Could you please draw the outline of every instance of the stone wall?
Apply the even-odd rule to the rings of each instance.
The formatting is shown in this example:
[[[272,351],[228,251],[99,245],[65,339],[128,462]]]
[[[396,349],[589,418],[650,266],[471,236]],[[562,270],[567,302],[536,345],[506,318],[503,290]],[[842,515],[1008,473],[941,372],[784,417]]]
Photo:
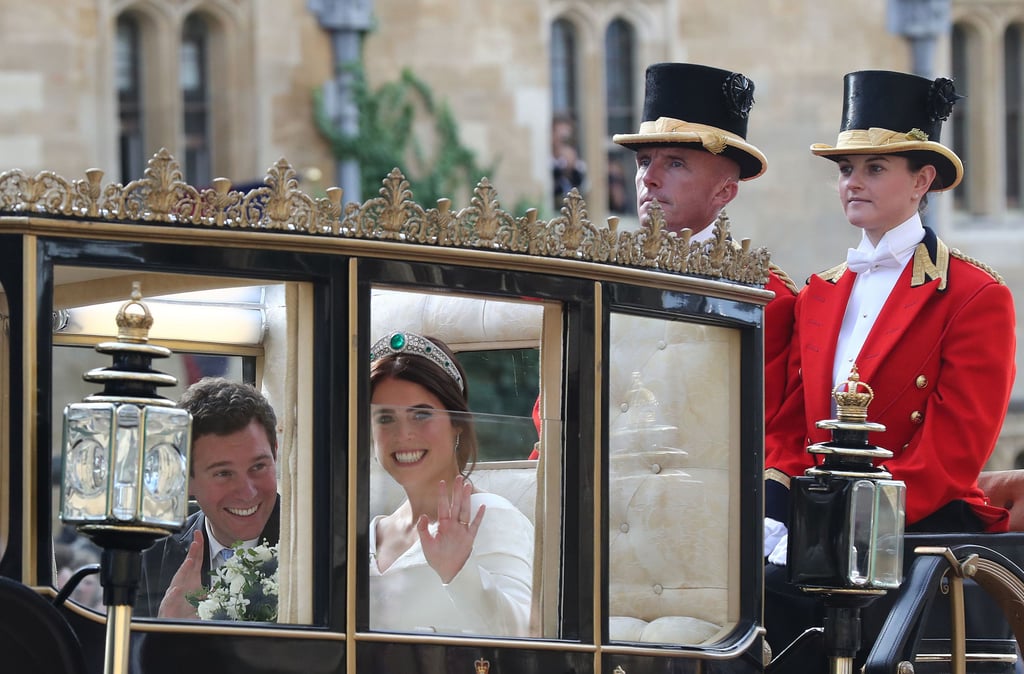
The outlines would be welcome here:
[[[655,61],[696,61],[743,72],[756,82],[756,103],[750,119],[748,138],[768,156],[768,173],[744,186],[729,210],[735,232],[771,249],[776,261],[798,281],[840,261],[859,236],[845,221],[835,194],[835,165],[808,152],[812,142],[834,142],[840,121],[843,73],[861,69],[911,69],[909,44],[886,31],[886,0],[864,0],[853,14],[847,5],[809,0],[724,0],[713,3],[690,3],[679,0],[520,0],[511,3],[464,0],[373,0],[375,25],[365,42],[364,55],[371,86],[394,80],[408,67],[454,110],[464,143],[475,151],[481,164],[497,167],[491,178],[506,209],[525,202],[547,208],[551,112],[549,70],[550,23],[559,16],[573,19],[579,30],[582,149],[591,171],[590,216],[603,219],[607,192],[598,177],[604,175],[609,138],[604,128],[603,36],[609,22],[619,16],[633,22],[637,36],[638,105],[642,97],[642,68]],[[154,42],[161,58],[175,64],[175,22],[197,5],[190,2],[139,3],[109,0],[0,1],[0,168],[51,169],[72,177],[95,165],[116,176],[118,163],[113,35],[115,16],[128,7],[139,7],[159,29]],[[314,191],[334,183],[334,159],[312,123],[311,91],[332,74],[330,42],[303,0],[208,0],[201,5],[228,31],[230,49],[220,55],[216,99],[228,105],[232,115],[216,127],[216,170],[238,182],[261,177],[266,168],[283,155],[307,177],[307,168],[318,168],[323,178],[306,186]],[[1024,302],[1024,220],[1018,211],[987,217],[952,213],[951,197],[944,195],[931,200],[937,227],[948,243],[1000,270],[1019,302]],[[1008,0],[955,0],[953,18],[970,22],[979,40],[979,69],[972,73],[972,101],[990,103],[986,119],[999,120],[999,111],[981,93],[1002,91],[996,64],[1003,56],[995,44],[1008,22],[1024,21],[1024,6]],[[1012,457],[1024,449],[1024,384],[1017,382],[1013,415],[1007,424],[999,454]],[[174,115],[161,108],[154,117],[162,144],[181,155]],[[969,172],[998,169],[998,138],[966,166]],[[950,44],[945,38],[937,44],[935,74],[950,74]],[[162,106],[174,107],[177,82],[147,81],[146,87],[160,87]],[[466,204],[463,195],[453,195],[455,208]],[[429,129],[421,134],[429,150]]]

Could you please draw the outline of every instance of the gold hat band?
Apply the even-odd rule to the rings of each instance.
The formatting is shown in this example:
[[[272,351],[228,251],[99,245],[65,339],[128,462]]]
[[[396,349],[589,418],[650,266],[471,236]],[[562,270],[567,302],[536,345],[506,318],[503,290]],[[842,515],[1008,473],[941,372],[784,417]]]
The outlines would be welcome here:
[[[835,148],[844,147],[850,148],[865,147],[881,147],[896,143],[917,142],[928,141],[928,135],[922,131],[915,128],[908,132],[899,132],[877,127],[873,127],[866,130],[860,129],[854,129],[841,132],[838,136]]]
[[[706,150],[714,154],[719,154],[729,145],[729,141],[738,142],[747,145],[742,139],[732,134],[725,133],[721,129],[707,125],[688,122],[667,117],[661,117],[656,120],[641,123],[639,131],[640,135],[676,133],[684,133],[693,134]]]

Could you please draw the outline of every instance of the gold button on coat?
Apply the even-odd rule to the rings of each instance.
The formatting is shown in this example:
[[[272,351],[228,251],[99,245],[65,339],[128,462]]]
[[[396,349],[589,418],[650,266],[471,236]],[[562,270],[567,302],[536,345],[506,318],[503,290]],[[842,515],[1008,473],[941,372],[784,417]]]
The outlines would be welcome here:
[[[919,424],[923,422],[923,414],[919,411],[913,411],[910,416],[911,421],[916,424]]]
[[[922,389],[926,388],[928,384],[928,379],[923,375],[919,375],[916,380],[916,384],[917,388]]]

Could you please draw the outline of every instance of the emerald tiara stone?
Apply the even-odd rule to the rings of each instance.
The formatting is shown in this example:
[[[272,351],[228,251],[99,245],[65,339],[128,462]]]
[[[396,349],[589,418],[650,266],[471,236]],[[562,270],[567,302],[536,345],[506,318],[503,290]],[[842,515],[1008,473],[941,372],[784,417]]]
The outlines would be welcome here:
[[[433,362],[442,368],[456,383],[463,392],[465,391],[463,380],[456,365],[444,352],[428,339],[415,333],[405,332],[392,332],[376,341],[371,348],[370,355],[371,362],[388,355],[401,353],[420,356]]]

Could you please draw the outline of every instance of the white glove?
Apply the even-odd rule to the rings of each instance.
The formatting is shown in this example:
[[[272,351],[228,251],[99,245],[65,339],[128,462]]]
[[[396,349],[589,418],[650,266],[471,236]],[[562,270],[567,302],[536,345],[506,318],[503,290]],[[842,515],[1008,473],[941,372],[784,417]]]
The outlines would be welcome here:
[[[780,540],[787,535],[788,531],[786,525],[779,521],[765,516],[764,521],[764,556],[767,557],[771,554]]]
[[[770,563],[782,566],[786,566],[788,553],[788,534],[785,534],[779,541],[773,550],[768,556],[768,561]]]

